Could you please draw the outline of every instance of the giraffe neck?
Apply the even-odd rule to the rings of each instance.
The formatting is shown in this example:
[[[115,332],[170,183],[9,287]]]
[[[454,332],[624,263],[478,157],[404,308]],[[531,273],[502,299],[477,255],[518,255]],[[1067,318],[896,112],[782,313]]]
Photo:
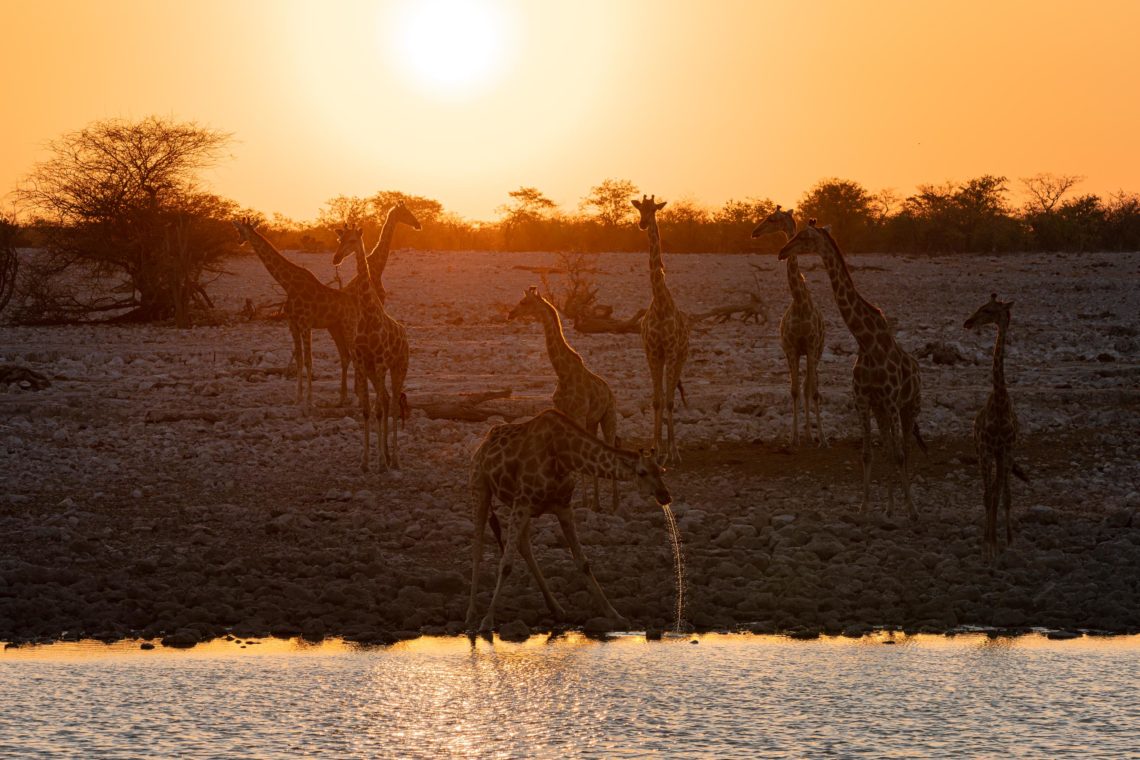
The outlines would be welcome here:
[[[376,278],[372,277],[369,262],[364,250],[363,241],[355,252],[355,256],[357,271],[356,281],[360,282],[362,286],[359,292],[359,300],[366,305],[373,305],[379,301],[378,286]]]
[[[799,269],[796,255],[791,255],[786,259],[787,269],[788,286],[794,302],[811,302],[811,298],[804,279]]]
[[[997,326],[997,334],[993,354],[993,365],[992,369],[993,387],[995,393],[1006,394],[1006,384],[1004,372],[1004,355],[1006,336],[1006,328],[999,324]]]
[[[659,228],[655,216],[651,217],[647,226],[647,233],[649,241],[649,262],[651,286],[654,300],[659,300],[663,303],[672,303],[672,297],[666,283],[664,269],[661,258],[661,245]]]
[[[635,475],[639,454],[614,448],[576,428],[572,434],[562,436],[563,456],[566,466],[570,469],[592,475],[621,480],[631,480]]]
[[[270,274],[287,292],[298,286],[316,280],[308,270],[287,260],[275,247],[256,230],[250,229],[250,240],[252,248]]]
[[[558,377],[562,378],[570,374],[573,370],[582,366],[582,360],[580,356],[565,340],[560,318],[554,306],[543,299],[540,316],[544,331],[546,346],[551,363]]]
[[[378,282],[382,281],[382,276],[389,257],[396,224],[393,220],[390,213],[386,218],[381,230],[379,239],[375,246],[368,256],[368,263],[371,276]]]
[[[862,352],[876,347],[876,335],[881,332],[890,335],[889,327],[882,312],[858,293],[849,269],[844,258],[837,245],[828,237],[821,255],[831,283],[837,306],[845,323],[856,340]]]

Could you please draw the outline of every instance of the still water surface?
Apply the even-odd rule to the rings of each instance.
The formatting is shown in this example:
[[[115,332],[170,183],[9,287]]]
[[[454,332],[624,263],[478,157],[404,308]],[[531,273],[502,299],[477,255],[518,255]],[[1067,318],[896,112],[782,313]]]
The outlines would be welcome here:
[[[552,639],[537,636],[522,644],[469,642],[464,638],[426,638],[386,648],[359,649],[336,641],[316,646],[270,639],[247,647],[221,640],[186,651],[140,651],[137,644],[59,644],[0,652],[0,756],[274,758],[285,756],[388,757],[611,757],[898,756],[1135,757],[1140,749],[1140,636],[1055,642],[1036,636],[992,640],[982,635],[902,637],[873,637],[799,642],[777,637],[710,635],[651,642],[632,636],[599,642],[573,635]]]

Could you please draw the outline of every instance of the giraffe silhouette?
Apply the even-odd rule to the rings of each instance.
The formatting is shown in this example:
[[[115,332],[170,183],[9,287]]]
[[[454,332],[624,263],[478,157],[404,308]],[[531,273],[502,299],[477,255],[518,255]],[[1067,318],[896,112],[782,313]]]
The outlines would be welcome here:
[[[358,274],[351,279],[344,288],[345,291],[360,297],[373,286],[377,296],[382,303],[386,303],[387,293],[383,286],[382,279],[389,257],[396,228],[401,224],[406,225],[417,231],[421,230],[422,226],[412,212],[400,201],[387,212],[377,243],[368,254],[366,260],[368,267],[369,277],[363,278]],[[337,259],[334,254],[333,266],[339,265],[344,258]]]
[[[779,252],[780,261],[794,255],[814,254],[820,256],[827,271],[840,314],[858,344],[858,353],[853,369],[853,391],[862,429],[863,498],[860,511],[866,511],[869,501],[872,464],[871,417],[873,413],[888,454],[889,475],[887,515],[893,513],[896,470],[901,470],[904,499],[911,519],[917,519],[917,512],[911,497],[909,479],[909,443],[912,435],[922,449],[926,448],[916,424],[921,405],[921,387],[918,362],[897,345],[891,326],[882,311],[864,298],[857,290],[845,259],[828,229],[816,226],[816,219],[811,219],[808,226],[798,232]]]
[[[359,278],[374,287],[357,290],[359,322],[353,346],[353,357],[356,364],[356,388],[363,415],[363,449],[361,467],[366,473],[369,468],[370,409],[369,398],[369,384],[375,390],[377,397],[376,409],[378,442],[381,469],[399,468],[397,437],[397,423],[406,413],[406,399],[402,391],[409,360],[409,346],[405,327],[388,314],[370,278],[362,230],[346,228],[338,231],[338,247],[335,257],[336,262],[355,253]],[[386,386],[385,376],[391,378],[391,396]]]
[[[606,381],[588,369],[582,358],[567,342],[558,312],[554,305],[540,295],[535,287],[530,287],[508,316],[508,321],[528,316],[538,320],[543,328],[548,355],[557,378],[557,384],[552,399],[554,407],[568,416],[588,431],[595,434],[600,430],[602,439],[612,446],[616,441],[616,401],[613,393]],[[618,505],[617,484],[614,480],[612,491],[612,510],[616,512]],[[594,481],[594,502],[600,504],[597,477]]]
[[[297,403],[308,409],[312,404],[312,361],[311,336],[313,328],[327,328],[334,339],[341,365],[340,405],[347,402],[347,372],[359,317],[357,298],[323,284],[308,270],[287,260],[256,228],[250,220],[235,220],[233,223],[244,243],[248,243],[272,276],[285,291],[286,299],[284,308],[293,341],[298,370],[297,379]]]
[[[991,294],[990,300],[977,309],[964,323],[964,329],[975,329],[987,324],[996,325],[997,332],[993,353],[992,378],[992,390],[983,406],[976,415],[973,426],[973,435],[983,482],[985,515],[984,540],[986,558],[992,560],[998,552],[997,519],[999,503],[1004,504],[1007,545],[1012,542],[1010,474],[1026,479],[1013,460],[1013,451],[1018,438],[1019,424],[1005,383],[1004,362],[1005,342],[1010,323],[1012,302],[999,301],[996,294]]]
[[[522,556],[537,582],[549,609],[556,619],[565,619],[565,612],[551,593],[533,555],[530,542],[531,520],[548,512],[556,516],[573,557],[603,615],[627,626],[629,622],[612,607],[594,576],[579,543],[571,504],[575,471],[621,480],[635,480],[642,495],[651,496],[661,505],[668,505],[672,499],[662,477],[664,472],[651,453],[628,451],[608,445],[578,425],[564,414],[552,408],[525,422],[500,424],[491,428],[473,456],[470,483],[474,504],[474,532],[470,597],[466,620],[471,631],[476,615],[476,599],[485,528],[488,521],[502,551],[494,593],[479,630],[490,631],[494,626],[494,614],[504,580],[510,573],[516,552]],[[504,538],[493,506],[496,499],[506,507],[506,534]]]
[[[814,406],[820,446],[826,446],[827,442],[823,429],[821,415],[822,398],[818,388],[818,367],[824,346],[825,330],[822,313],[814,303],[804,277],[799,270],[796,256],[792,254],[785,257],[789,290],[793,298],[780,321],[780,344],[789,368],[791,397],[793,414],[791,439],[793,447],[799,445],[799,414],[800,392],[799,372],[800,356],[805,358],[805,377],[803,390],[805,413],[805,433],[808,440],[812,441],[811,412]],[[784,210],[778,205],[753,231],[751,237],[756,238],[772,233],[784,234],[785,242],[795,236],[796,228],[792,209]]]
[[[668,448],[667,461],[679,463],[680,459],[674,431],[674,395],[681,382],[681,374],[688,356],[690,325],[688,317],[678,309],[665,281],[665,273],[661,258],[661,241],[656,214],[667,202],[656,202],[654,196],[643,196],[642,201],[632,200],[633,205],[640,213],[639,228],[647,232],[649,243],[649,264],[651,291],[651,304],[642,319],[641,334],[652,381],[654,418],[653,447],[660,451],[663,416],[667,427]]]

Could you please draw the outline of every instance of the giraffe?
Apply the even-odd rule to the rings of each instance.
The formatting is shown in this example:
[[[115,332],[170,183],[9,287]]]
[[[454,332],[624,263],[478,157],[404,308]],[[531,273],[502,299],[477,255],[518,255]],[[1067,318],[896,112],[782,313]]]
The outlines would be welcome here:
[[[824,346],[825,329],[822,313],[814,303],[804,277],[799,270],[796,255],[788,255],[786,259],[788,284],[792,299],[780,322],[780,344],[789,368],[791,397],[793,414],[791,439],[793,447],[799,444],[799,411],[800,395],[799,368],[800,356],[804,356],[806,364],[804,385],[805,431],[808,440],[812,441],[811,422],[811,411],[814,404],[820,446],[827,446],[821,418],[821,397],[818,387],[818,366]],[[770,233],[782,233],[787,241],[795,235],[796,227],[792,209],[784,210],[778,205],[753,231],[751,237],[757,238]]]
[[[357,290],[359,321],[353,346],[353,356],[356,367],[356,389],[363,416],[363,449],[361,468],[366,473],[369,469],[369,446],[370,428],[369,383],[377,394],[376,410],[378,443],[381,469],[399,468],[397,437],[397,420],[405,415],[406,401],[403,391],[409,360],[409,347],[405,327],[388,314],[374,287]],[[358,277],[362,282],[378,284],[370,278],[362,230],[346,228],[338,231],[338,247],[334,259],[339,261],[352,254],[356,255]],[[391,376],[391,397],[385,385],[385,375]],[[389,450],[389,414],[391,418],[391,446]]]
[[[421,224],[401,200],[388,211],[377,242],[372,251],[367,254],[368,273],[375,285],[378,298],[382,303],[386,303],[387,294],[382,282],[383,273],[387,263],[395,230],[398,224],[404,224],[419,232],[422,228]],[[360,277],[359,273],[351,279],[343,289],[347,292],[353,293],[358,297],[370,288],[369,279]],[[341,260],[334,257],[333,266],[340,265]]]
[[[994,324],[998,330],[993,352],[992,391],[974,419],[973,434],[983,481],[985,516],[984,537],[986,558],[992,560],[998,552],[997,521],[999,502],[1004,502],[1007,545],[1012,542],[1010,474],[1025,478],[1013,460],[1013,450],[1017,440],[1019,425],[1006,387],[1004,371],[1004,353],[1006,337],[1010,323],[1012,302],[999,301],[996,294],[991,294],[989,301],[977,309],[964,323],[964,329],[974,329],[987,324]]]
[[[828,274],[839,311],[858,345],[858,353],[853,369],[853,390],[862,428],[863,497],[860,511],[865,512],[869,504],[872,461],[871,418],[873,414],[888,454],[889,478],[887,515],[893,512],[896,469],[901,469],[904,499],[911,519],[917,519],[917,512],[911,499],[909,477],[909,445],[912,434],[923,451],[927,449],[916,424],[921,404],[921,385],[918,365],[915,359],[900,348],[895,340],[892,328],[882,311],[858,293],[843,255],[826,227],[816,227],[816,219],[811,219],[808,226],[796,234],[779,252],[779,260],[786,260],[789,256],[813,253],[821,257]]]
[[[677,308],[665,281],[665,274],[661,259],[660,234],[655,213],[665,206],[667,202],[656,202],[654,196],[643,196],[642,201],[632,200],[633,205],[640,213],[639,228],[646,231],[649,239],[649,266],[652,297],[649,307],[642,319],[641,334],[647,357],[653,389],[654,428],[653,435],[653,448],[660,449],[663,415],[667,423],[668,448],[667,461],[680,462],[680,457],[674,434],[674,393],[680,386],[680,376],[688,355],[690,325],[688,317]]]
[[[298,370],[297,381],[297,403],[302,404],[306,410],[312,405],[312,372],[311,333],[314,328],[327,328],[335,343],[341,366],[340,406],[347,403],[347,376],[349,360],[359,318],[357,299],[336,289],[324,285],[308,270],[287,260],[257,229],[250,220],[235,220],[233,223],[244,243],[248,242],[271,275],[286,292],[285,311],[293,341]],[[307,395],[303,394],[303,383],[307,376]]]
[[[616,399],[606,381],[588,369],[582,358],[566,341],[557,309],[538,293],[537,287],[530,287],[524,294],[521,300],[508,315],[508,321],[523,317],[533,317],[541,323],[544,331],[547,351],[557,378],[557,384],[553,396],[553,406],[595,435],[600,428],[602,438],[612,447],[616,443]],[[617,481],[612,486],[612,510],[616,513],[618,506]],[[597,477],[594,481],[595,503],[600,504]]]
[[[528,421],[492,426],[473,456],[470,483],[474,504],[474,529],[470,599],[466,619],[468,630],[472,629],[476,613],[476,597],[485,528],[488,519],[502,553],[491,604],[478,630],[489,631],[494,627],[494,613],[504,580],[511,572],[516,551],[521,555],[537,581],[551,614],[557,619],[566,619],[564,610],[551,593],[533,555],[530,543],[531,519],[549,512],[556,516],[576,564],[585,577],[590,591],[603,614],[625,626],[629,622],[612,607],[594,576],[579,544],[571,505],[575,471],[622,480],[635,480],[642,495],[652,495],[659,505],[666,506],[672,499],[662,477],[664,472],[651,452],[634,452],[614,447],[600,440],[557,409],[547,409]],[[507,507],[505,540],[493,505],[496,498]]]

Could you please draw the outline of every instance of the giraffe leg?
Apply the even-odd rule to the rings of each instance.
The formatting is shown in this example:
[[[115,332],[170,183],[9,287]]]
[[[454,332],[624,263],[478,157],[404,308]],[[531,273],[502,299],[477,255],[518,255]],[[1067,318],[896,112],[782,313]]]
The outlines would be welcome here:
[[[897,415],[888,410],[876,409],[874,414],[880,435],[881,444],[888,468],[886,481],[888,498],[886,515],[892,517],[894,504],[894,492],[897,473],[897,450],[895,432]]]
[[[499,565],[496,584],[488,611],[481,622],[480,631],[491,631],[494,626],[494,614],[502,588],[504,579],[509,576],[512,570],[512,563],[517,547],[516,537],[521,519],[521,512],[526,511],[529,515],[530,505],[516,502],[511,507],[508,517],[506,536],[503,545],[503,552]]]
[[[999,480],[1001,487],[1001,495],[1004,506],[1005,518],[1005,524],[1007,536],[1007,547],[1012,543],[1011,508],[1011,499],[1010,476],[1013,462],[1011,452],[1006,451],[1002,461],[1003,465],[1002,470],[999,474]],[[996,522],[996,504],[995,506],[995,524]]]
[[[603,615],[616,621],[623,626],[628,626],[628,620],[615,611],[605,595],[593,574],[588,561],[585,557],[578,539],[571,509],[567,506],[554,511],[557,517],[573,557],[579,569],[586,577],[588,586]]]
[[[822,400],[818,385],[818,365],[819,357],[812,356],[809,352],[806,358],[805,403],[805,411],[809,416],[814,406],[819,446],[824,448],[828,445],[822,424],[821,413],[821,406]],[[811,439],[810,420],[808,434]]]
[[[363,440],[361,467],[362,472],[369,472],[370,446],[370,426],[369,422],[370,410],[368,379],[358,366],[354,376],[354,383],[361,408],[362,418]]]
[[[311,329],[306,329],[302,331],[302,345],[307,388],[305,404],[306,410],[310,410],[312,406],[312,333]]]
[[[652,446],[655,450],[660,451],[661,445],[662,414],[664,401],[663,383],[664,365],[650,357],[649,361],[653,392],[652,401],[654,418]]]
[[[380,469],[387,470],[390,465],[390,457],[388,445],[388,419],[390,403],[390,399],[385,382],[384,372],[382,368],[374,380],[374,385],[377,398],[376,410],[377,424],[377,429]]]
[[[297,375],[297,384],[295,401],[299,406],[303,401],[303,369],[304,365],[302,344],[301,329],[299,325],[290,322],[290,331],[293,339],[294,349],[294,358],[296,363]]]
[[[530,538],[530,531],[531,523],[528,512],[518,533],[517,541],[519,551],[537,582],[550,612],[558,622],[566,618],[565,611],[553,596],[537,563],[533,554]]]
[[[476,611],[476,599],[479,577],[479,568],[482,557],[485,528],[491,506],[492,494],[486,483],[480,483],[474,490],[475,505],[473,517],[474,529],[472,551],[472,567],[469,603],[465,623],[467,630],[473,630]]]
[[[904,499],[908,512],[909,517],[914,520],[918,520],[918,512],[913,502],[910,486],[910,466],[911,462],[910,449],[912,434],[916,422],[911,414],[901,414],[900,419],[900,426],[897,432],[896,444],[899,454],[899,468],[901,472]]]
[[[680,377],[683,364],[679,362],[675,365],[667,367],[665,395],[665,407],[667,415],[667,422],[669,457],[669,461],[674,464],[679,464],[681,459],[676,441],[674,429],[674,406],[675,396]]]
[[[391,414],[391,456],[392,466],[395,470],[400,468],[398,453],[398,433],[399,421],[402,417],[404,405],[402,400],[404,383],[407,367],[393,367],[391,374],[392,391]]]
[[[612,405],[607,410],[602,419],[601,424],[601,432],[603,440],[610,446],[616,446],[617,442],[616,429],[616,411]],[[612,492],[612,498],[611,513],[617,514],[619,505],[618,478],[611,478]]]
[[[800,391],[799,368],[799,358],[795,355],[794,350],[789,350],[786,354],[786,359],[789,367],[790,387],[790,392],[793,415],[792,414],[791,444],[794,448],[799,446],[799,409]]]
[[[349,362],[349,351],[344,333],[340,328],[331,328],[329,331],[332,337],[337,350],[341,368],[341,377],[339,406],[343,407],[348,404],[347,387],[347,381]]]
[[[983,485],[983,493],[984,511],[983,534],[984,557],[988,561],[993,560],[995,553],[994,543],[991,539],[991,524],[990,515],[993,510],[994,498],[994,469],[992,460],[988,452],[979,449],[978,455]]]
[[[869,404],[864,400],[857,400],[858,411],[860,416],[862,435],[862,456],[863,494],[860,513],[866,513],[870,498],[870,484],[873,459],[873,454],[871,432],[871,412]]]

